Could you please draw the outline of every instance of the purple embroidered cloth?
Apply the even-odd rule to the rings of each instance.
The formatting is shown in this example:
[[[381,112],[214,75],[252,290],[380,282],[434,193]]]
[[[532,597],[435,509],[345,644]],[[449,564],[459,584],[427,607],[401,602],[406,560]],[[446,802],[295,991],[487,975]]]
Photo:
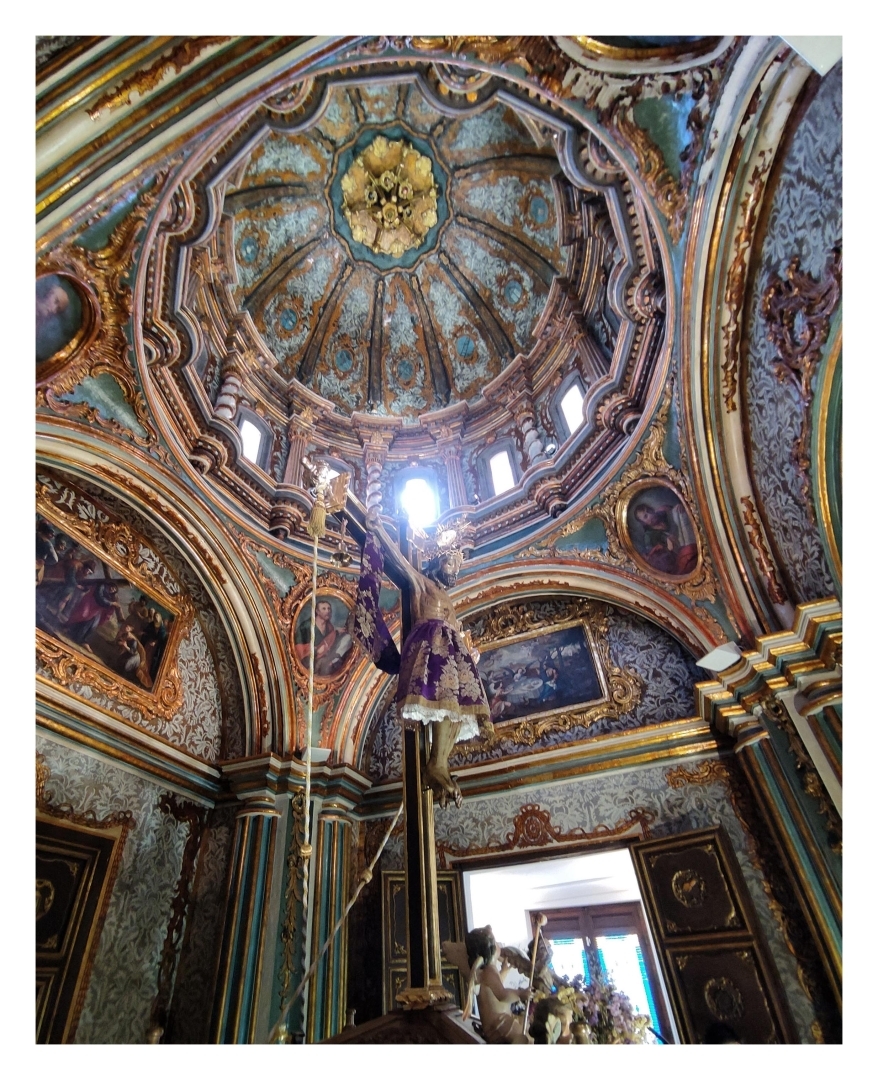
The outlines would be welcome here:
[[[461,635],[453,626],[441,619],[423,620],[415,624],[403,645],[401,657],[388,630],[378,603],[383,565],[383,552],[376,536],[369,532],[364,545],[354,622],[354,637],[378,667],[385,671],[399,674],[396,702],[397,713],[403,720],[425,723],[449,720],[462,722],[457,742],[478,735],[480,720],[489,720],[489,708],[485,692],[470,653]]]

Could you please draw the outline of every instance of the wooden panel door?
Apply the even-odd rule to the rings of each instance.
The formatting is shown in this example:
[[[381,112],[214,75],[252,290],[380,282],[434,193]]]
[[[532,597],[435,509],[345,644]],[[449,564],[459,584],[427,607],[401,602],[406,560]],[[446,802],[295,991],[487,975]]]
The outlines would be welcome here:
[[[407,987],[407,946],[404,872],[400,871],[382,871],[382,927],[384,966],[383,990],[385,1014],[397,1007],[396,995]],[[439,871],[437,883],[439,927],[440,941],[449,940],[462,941],[465,933],[461,895],[460,874],[455,871]],[[442,984],[451,993],[453,1002],[460,1006],[463,990],[458,970],[454,965],[448,964],[442,959]]]
[[[36,1042],[56,1043],[72,1041],[84,997],[90,968],[120,853],[124,827],[96,828],[54,819],[38,813],[36,824]]]
[[[756,916],[736,859],[724,831],[720,827],[632,844],[631,853],[682,1042],[784,1043],[797,1041],[772,961],[763,942]]]

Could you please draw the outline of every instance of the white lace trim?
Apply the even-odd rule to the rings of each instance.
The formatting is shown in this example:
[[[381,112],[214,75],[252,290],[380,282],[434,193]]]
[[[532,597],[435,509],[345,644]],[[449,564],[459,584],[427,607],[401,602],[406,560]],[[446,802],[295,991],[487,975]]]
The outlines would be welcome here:
[[[461,721],[461,728],[456,740],[458,742],[477,737],[479,733],[479,726],[476,716],[472,714],[462,714],[443,708],[432,708],[416,704],[407,704],[402,706],[401,715],[404,720],[430,724],[435,722],[452,721]]]

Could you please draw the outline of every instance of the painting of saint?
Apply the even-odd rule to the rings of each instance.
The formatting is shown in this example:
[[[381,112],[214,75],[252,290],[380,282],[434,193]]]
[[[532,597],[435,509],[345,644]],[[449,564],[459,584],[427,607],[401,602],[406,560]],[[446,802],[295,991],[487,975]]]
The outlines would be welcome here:
[[[670,486],[662,483],[654,483],[640,488],[628,502],[625,514],[625,527],[631,548],[635,557],[649,568],[667,577],[682,578],[688,577],[697,569],[699,558],[695,526],[689,513],[679,496]]]
[[[492,722],[496,724],[564,709],[573,709],[602,700],[605,696],[588,639],[581,623],[500,644],[481,653],[478,668],[488,698]]]
[[[314,678],[330,678],[339,674],[347,665],[353,654],[353,638],[346,628],[351,609],[341,597],[328,594],[319,594],[316,599],[316,614],[314,632]],[[294,630],[294,654],[304,669],[309,670],[311,643],[311,600],[304,604],[297,617]]]
[[[145,690],[152,690],[157,680],[175,616],[171,611],[114,570],[111,566],[38,514],[36,524],[36,621],[40,630],[99,661],[112,671]]]
[[[82,301],[72,281],[61,275],[49,274],[36,278],[36,360],[38,364],[50,359],[74,339],[82,326],[83,318],[83,308]]]

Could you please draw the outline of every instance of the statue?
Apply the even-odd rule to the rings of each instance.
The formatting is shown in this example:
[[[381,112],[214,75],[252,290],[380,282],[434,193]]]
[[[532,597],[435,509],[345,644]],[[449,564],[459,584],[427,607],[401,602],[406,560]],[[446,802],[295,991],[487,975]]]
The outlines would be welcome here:
[[[471,1014],[474,996],[478,998],[479,1019],[485,1041],[489,1043],[501,1044],[534,1042],[524,1034],[525,1006],[529,992],[527,988],[513,989],[503,985],[503,975],[508,968],[500,966],[501,950],[490,925],[467,932],[464,943],[448,941],[442,942],[442,950],[447,960],[457,966],[467,985],[462,1019],[467,1019]]]
[[[367,528],[353,629],[354,636],[380,669],[398,675],[396,711],[401,722],[422,723],[430,727],[431,746],[424,777],[443,809],[450,797],[458,807],[462,800],[460,789],[450,774],[447,760],[454,743],[477,736],[480,723],[489,726],[489,705],[475,665],[479,654],[472,655],[446,589],[455,585],[462,561],[462,553],[452,543],[441,549],[420,573],[408,562],[382,526],[377,511],[370,509],[365,517]],[[385,625],[378,601],[385,556],[411,585],[412,626],[399,654]]]

